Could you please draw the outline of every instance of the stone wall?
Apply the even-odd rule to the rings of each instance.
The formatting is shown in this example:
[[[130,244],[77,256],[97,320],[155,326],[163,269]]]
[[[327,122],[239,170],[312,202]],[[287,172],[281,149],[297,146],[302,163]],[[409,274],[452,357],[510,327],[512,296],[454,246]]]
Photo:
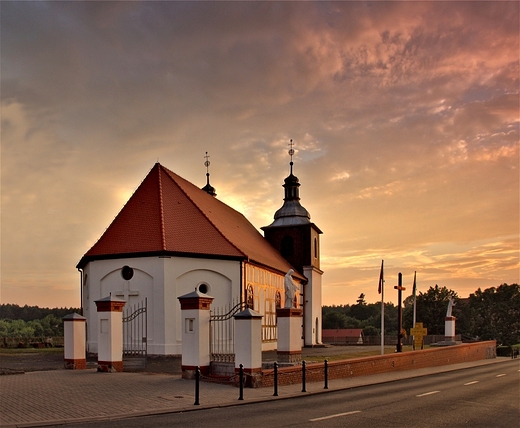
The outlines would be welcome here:
[[[328,380],[407,370],[424,368],[496,358],[496,340],[472,343],[399,353],[389,354],[338,361],[328,362]],[[301,366],[278,368],[278,385],[302,383],[302,370]],[[306,364],[306,382],[324,382],[324,362]],[[261,387],[272,387],[274,383],[274,369],[264,370],[261,382]]]

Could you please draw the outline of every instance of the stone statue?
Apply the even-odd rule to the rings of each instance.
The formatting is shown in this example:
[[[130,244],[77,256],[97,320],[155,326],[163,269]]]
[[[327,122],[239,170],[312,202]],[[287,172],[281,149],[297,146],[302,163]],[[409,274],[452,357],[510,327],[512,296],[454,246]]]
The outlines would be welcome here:
[[[450,298],[449,301],[447,310],[446,317],[452,317],[452,309],[455,304],[453,298]]]
[[[285,296],[285,308],[294,308],[294,298],[295,294],[299,289],[298,285],[293,281],[292,277],[293,269],[290,269],[285,276],[284,280]]]

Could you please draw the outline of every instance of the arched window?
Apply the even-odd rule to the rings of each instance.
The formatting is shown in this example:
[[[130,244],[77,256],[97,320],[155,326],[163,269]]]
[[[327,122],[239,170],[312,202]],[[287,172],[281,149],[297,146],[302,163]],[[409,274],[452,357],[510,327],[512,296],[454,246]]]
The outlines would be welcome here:
[[[294,252],[294,241],[292,237],[290,236],[284,236],[281,241],[281,255],[286,259],[293,256]]]
[[[254,298],[253,289],[252,285],[248,285],[247,289],[246,290],[246,298],[245,300],[247,307],[254,310]]]
[[[317,238],[314,238],[314,258],[318,258],[318,243]]]

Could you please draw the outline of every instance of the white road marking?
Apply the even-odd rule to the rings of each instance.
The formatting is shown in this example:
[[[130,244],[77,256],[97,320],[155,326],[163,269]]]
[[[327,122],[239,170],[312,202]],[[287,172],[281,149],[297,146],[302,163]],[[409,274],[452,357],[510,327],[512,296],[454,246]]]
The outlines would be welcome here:
[[[421,397],[430,395],[435,394],[441,392],[439,391],[431,391],[429,392],[417,395],[415,396],[417,397]]]
[[[354,414],[362,412],[360,411],[350,411],[352,412],[341,413],[318,418],[310,419],[311,422],[325,420],[338,417]]]
[[[500,377],[506,376],[506,374],[500,374],[496,375],[497,378]]]
[[[470,381],[472,382],[465,383],[464,386],[475,384],[479,382],[480,381]]]

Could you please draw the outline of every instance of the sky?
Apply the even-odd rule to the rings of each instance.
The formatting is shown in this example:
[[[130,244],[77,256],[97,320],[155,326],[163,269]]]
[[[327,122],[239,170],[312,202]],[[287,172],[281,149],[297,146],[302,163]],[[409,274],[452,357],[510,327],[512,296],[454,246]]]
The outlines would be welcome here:
[[[519,2],[336,2],[54,1],[1,1],[1,302],[49,307],[80,307],[80,277],[75,265],[94,244],[157,161],[201,188],[206,184],[204,154],[209,153],[211,180],[219,199],[244,214],[258,228],[270,224],[283,202],[283,180],[289,173],[288,141],[295,142],[294,173],[299,179],[301,203],[310,213],[312,221],[322,230],[323,305],[353,304],[362,292],[368,304],[381,301],[377,291],[381,260],[385,266],[385,301],[397,303],[397,274],[403,273],[404,297],[410,295],[415,271],[419,293],[436,284],[455,291],[462,299],[476,290],[519,282]]]

